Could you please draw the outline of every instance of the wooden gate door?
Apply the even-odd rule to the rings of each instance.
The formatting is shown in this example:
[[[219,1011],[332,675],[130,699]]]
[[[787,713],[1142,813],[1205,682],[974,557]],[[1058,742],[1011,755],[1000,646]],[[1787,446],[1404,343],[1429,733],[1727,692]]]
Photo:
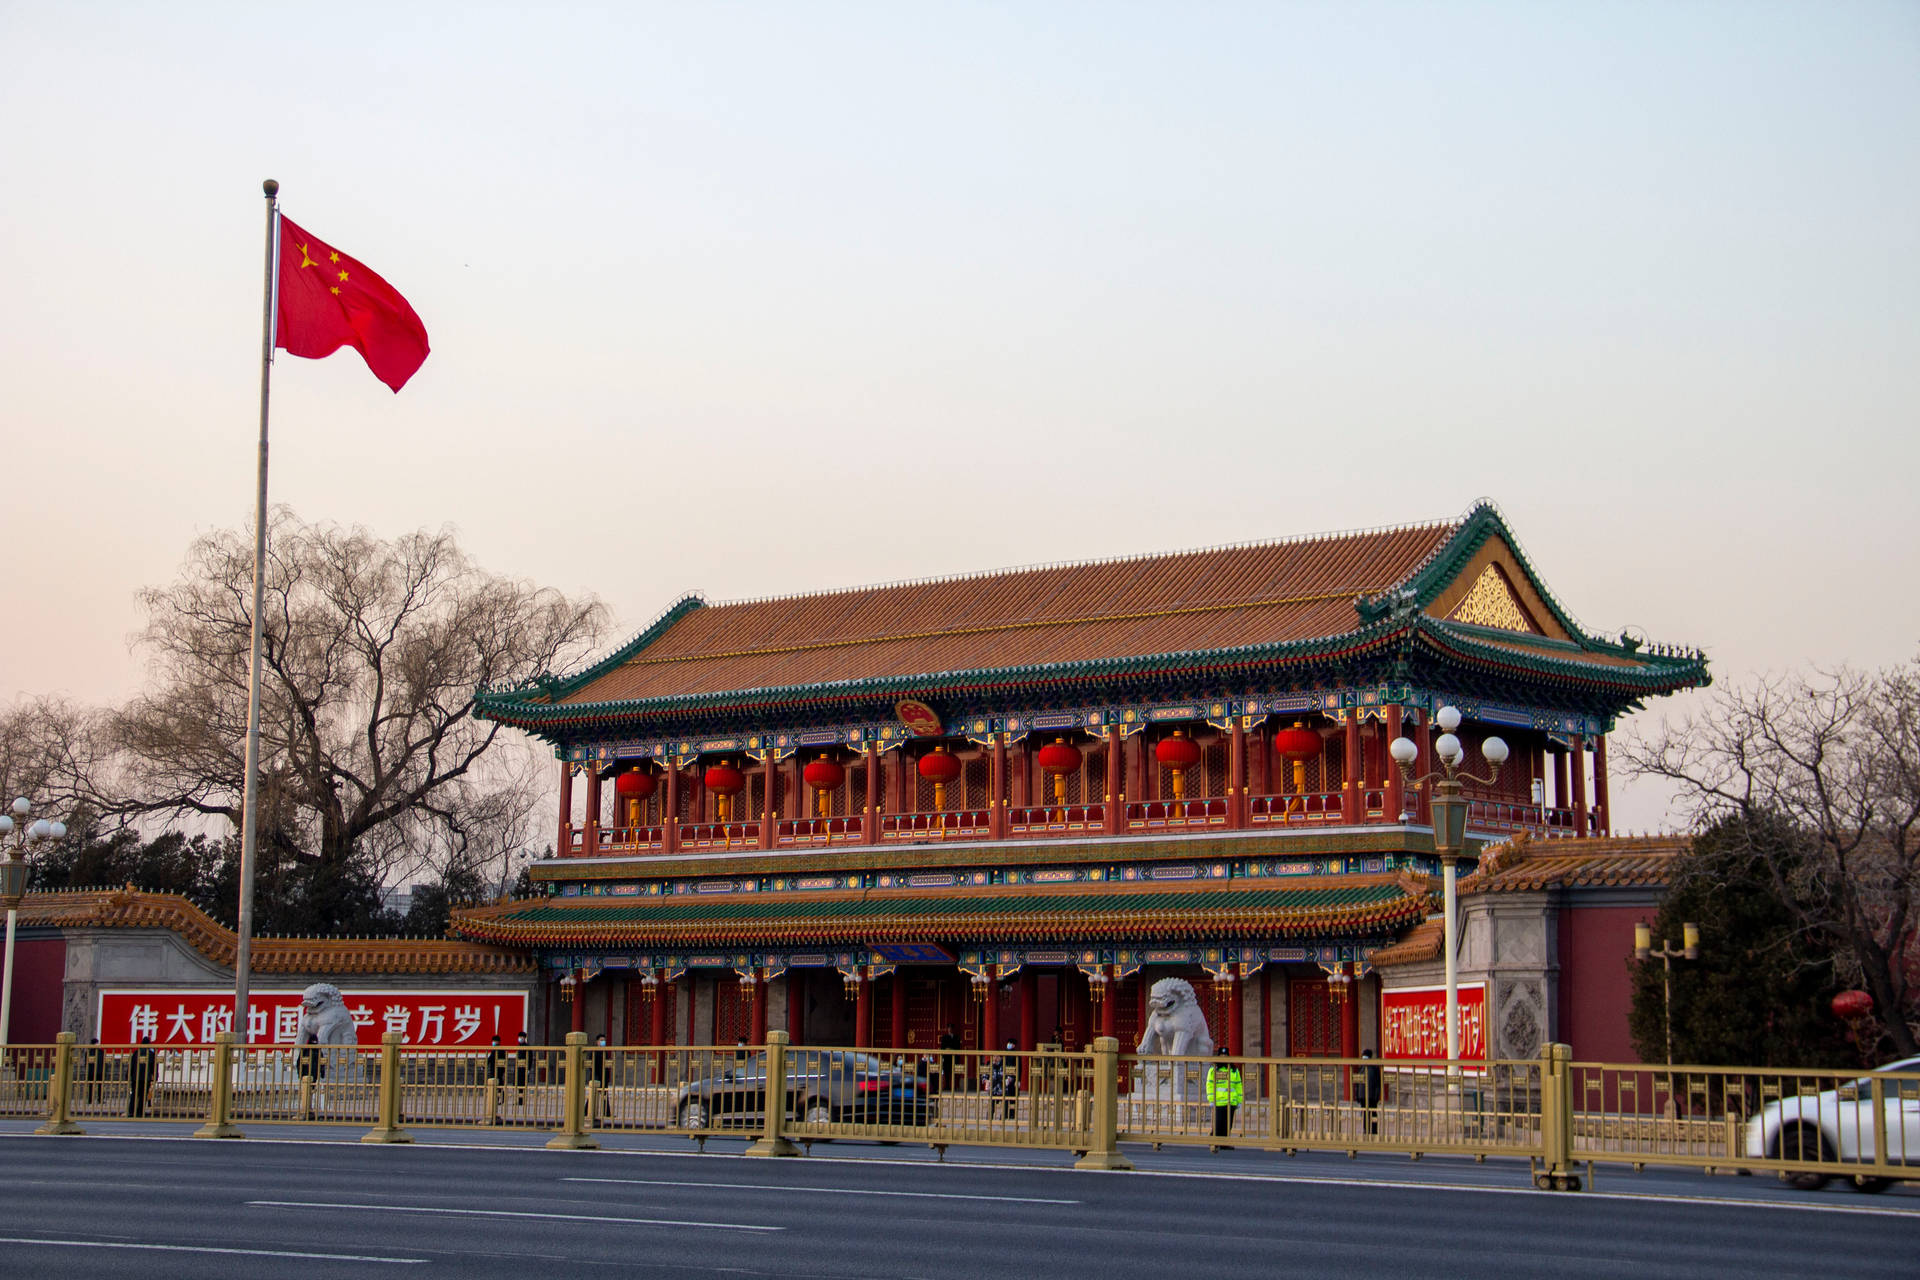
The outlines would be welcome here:
[[[1340,1019],[1331,999],[1327,983],[1318,977],[1290,979],[1288,989],[1288,1057],[1339,1056],[1341,1043]]]

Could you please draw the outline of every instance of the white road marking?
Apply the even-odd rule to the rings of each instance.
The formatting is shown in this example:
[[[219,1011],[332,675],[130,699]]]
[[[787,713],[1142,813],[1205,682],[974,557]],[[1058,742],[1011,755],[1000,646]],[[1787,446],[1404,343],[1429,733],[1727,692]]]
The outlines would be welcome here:
[[[783,1193],[806,1193],[915,1198],[1057,1205],[1079,1205],[1081,1200],[1066,1199],[974,1194],[917,1192],[903,1191],[717,1182],[577,1177],[565,1177],[561,1181],[579,1183],[752,1190]]]
[[[432,1215],[492,1217],[520,1219],[559,1220],[733,1230],[756,1232],[776,1232],[786,1230],[781,1226],[764,1225],[522,1211],[484,1210],[426,1206],[408,1206],[355,1203],[263,1201],[245,1201],[248,1206],[372,1211]]]
[[[0,1237],[0,1243],[9,1244],[86,1248],[161,1251],[314,1260],[343,1261],[398,1264],[420,1264],[429,1261],[423,1258],[405,1258],[228,1247],[172,1245],[166,1244],[8,1237]]]

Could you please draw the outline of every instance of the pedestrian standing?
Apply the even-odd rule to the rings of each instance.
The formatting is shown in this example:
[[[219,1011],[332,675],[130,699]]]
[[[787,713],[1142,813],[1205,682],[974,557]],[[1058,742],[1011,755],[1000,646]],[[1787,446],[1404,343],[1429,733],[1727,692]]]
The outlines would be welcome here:
[[[156,1056],[150,1035],[143,1035],[132,1055],[128,1112],[129,1118],[143,1118],[146,1113],[156,1070]]]
[[[1356,1084],[1365,1118],[1366,1132],[1370,1135],[1377,1135],[1379,1124],[1379,1110],[1383,1095],[1382,1068],[1372,1061],[1364,1067]],[[1376,1056],[1372,1049],[1364,1049],[1361,1054],[1362,1059],[1373,1060]]]
[[[948,1023],[938,1039],[938,1047],[941,1051],[939,1079],[941,1091],[952,1091],[955,1061],[954,1053],[963,1047],[954,1024]]]

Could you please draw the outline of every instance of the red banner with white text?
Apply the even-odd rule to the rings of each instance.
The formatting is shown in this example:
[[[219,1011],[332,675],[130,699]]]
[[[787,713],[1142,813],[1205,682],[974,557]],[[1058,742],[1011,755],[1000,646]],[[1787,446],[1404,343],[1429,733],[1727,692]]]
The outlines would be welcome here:
[[[1446,1059],[1447,1047],[1444,986],[1383,990],[1381,999],[1380,1056],[1385,1060]],[[1459,1021],[1459,1056],[1462,1061],[1484,1062],[1487,1058],[1485,1007],[1485,985],[1478,983],[1457,986]]]
[[[362,1046],[378,1047],[384,1031],[399,1031],[410,1045],[446,1047],[485,1047],[496,1034],[509,1045],[526,1026],[527,998],[523,992],[348,989],[341,991]],[[233,992],[229,989],[104,990],[99,997],[98,1037],[102,1044],[134,1044],[146,1035],[157,1045],[210,1043],[218,1032],[232,1030]],[[295,1044],[302,992],[298,990],[256,990],[249,993],[248,1044]]]

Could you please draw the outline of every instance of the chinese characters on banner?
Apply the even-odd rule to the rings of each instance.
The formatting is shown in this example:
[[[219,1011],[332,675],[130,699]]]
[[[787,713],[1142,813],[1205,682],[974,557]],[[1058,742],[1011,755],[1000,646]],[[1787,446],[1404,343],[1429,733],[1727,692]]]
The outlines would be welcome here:
[[[359,1045],[378,1047],[383,1032],[399,1031],[411,1045],[451,1047],[486,1046],[496,1034],[509,1044],[526,1025],[526,995],[515,992],[356,990],[343,990],[344,1001],[353,1018]],[[146,1035],[156,1044],[201,1044],[211,1042],[217,1033],[232,1029],[233,995],[230,990],[107,990],[100,993],[98,1035],[102,1044],[134,1044]],[[301,991],[256,991],[250,992],[247,1043],[293,1045],[298,1027]]]
[[[1424,987],[1382,991],[1380,1039],[1382,1059],[1446,1059],[1445,987]],[[1486,1061],[1485,984],[1460,984],[1457,989],[1460,1031],[1459,1048],[1462,1061]]]

